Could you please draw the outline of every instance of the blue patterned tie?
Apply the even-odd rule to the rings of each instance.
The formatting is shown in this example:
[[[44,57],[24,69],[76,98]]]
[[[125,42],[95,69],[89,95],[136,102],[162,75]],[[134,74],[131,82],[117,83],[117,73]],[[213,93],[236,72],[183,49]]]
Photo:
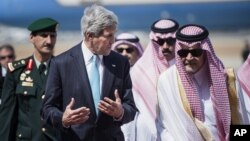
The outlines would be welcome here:
[[[90,82],[91,86],[92,94],[94,100],[97,116],[98,114],[98,104],[100,100],[100,77],[98,69],[98,63],[99,57],[97,55],[93,55],[92,57],[92,61],[90,75]]]

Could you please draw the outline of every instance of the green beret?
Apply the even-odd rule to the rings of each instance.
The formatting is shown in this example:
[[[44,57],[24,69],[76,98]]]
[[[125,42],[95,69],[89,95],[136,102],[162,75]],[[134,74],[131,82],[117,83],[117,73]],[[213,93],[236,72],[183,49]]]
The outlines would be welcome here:
[[[49,18],[43,18],[36,20],[33,22],[28,26],[28,30],[30,30],[32,32],[38,32],[42,31],[41,32],[43,31],[56,32],[57,28],[58,22],[53,19]]]

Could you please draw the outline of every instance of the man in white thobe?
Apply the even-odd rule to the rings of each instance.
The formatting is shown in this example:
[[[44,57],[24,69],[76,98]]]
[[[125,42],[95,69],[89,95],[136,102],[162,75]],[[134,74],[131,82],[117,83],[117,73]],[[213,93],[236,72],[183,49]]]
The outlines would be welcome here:
[[[244,99],[244,103],[242,103],[247,105],[245,110],[248,112],[242,115],[244,115],[243,118],[249,122],[250,116],[250,80],[249,82],[250,76],[250,54],[249,54],[247,59],[246,59],[244,63],[239,69],[237,73],[240,86],[241,86],[241,89],[239,89],[239,93],[243,93],[242,94],[238,96],[242,99]]]
[[[230,81],[232,77],[235,77],[232,71],[225,73],[224,65],[215,54],[211,43],[208,37],[208,30],[204,27],[199,25],[189,24],[181,27],[176,34],[176,64],[160,75],[157,86],[158,108],[157,120],[159,125],[158,131],[160,135],[160,139],[163,141],[169,140],[184,141],[196,141],[209,140],[224,141],[229,139],[230,124],[239,124],[246,123],[242,117],[242,113],[246,112],[242,108],[241,99],[238,101],[238,95],[235,91],[238,86],[234,81]],[[228,87],[228,83],[233,84],[234,87]]]
[[[174,60],[175,52],[174,53],[176,39],[175,38],[175,34],[179,26],[177,22],[171,19],[159,19],[152,24],[151,29],[150,36],[150,41],[143,54],[139,60],[134,64],[131,70],[131,77],[133,85],[133,94],[136,105],[139,111],[136,116],[133,122],[130,122],[128,128],[123,130],[125,137],[126,141],[157,141],[156,112],[156,106],[157,100],[156,85],[159,75],[169,67],[175,63],[175,58]]]

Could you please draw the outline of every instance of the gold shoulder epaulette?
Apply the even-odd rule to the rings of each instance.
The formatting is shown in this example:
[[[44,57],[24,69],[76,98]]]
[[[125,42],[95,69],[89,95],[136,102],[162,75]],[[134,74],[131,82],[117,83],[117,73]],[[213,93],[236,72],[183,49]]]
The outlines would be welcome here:
[[[22,60],[15,61],[10,63],[8,63],[8,68],[10,71],[11,72],[12,72],[17,69],[21,67],[26,66],[26,62],[23,58]]]

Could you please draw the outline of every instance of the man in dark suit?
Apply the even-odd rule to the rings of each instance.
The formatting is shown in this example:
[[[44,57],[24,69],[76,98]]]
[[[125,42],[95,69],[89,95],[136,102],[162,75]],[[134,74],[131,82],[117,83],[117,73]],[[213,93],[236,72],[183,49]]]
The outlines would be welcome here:
[[[48,73],[48,69],[56,41],[57,34],[56,29],[58,22],[50,18],[43,18],[35,21],[27,27],[31,32],[30,37],[30,41],[34,46],[34,54],[28,58],[19,60],[8,64],[8,71],[5,79],[2,96],[2,103],[0,107],[0,141],[17,141],[21,140],[38,141],[56,141],[56,130],[49,125],[44,123],[41,119],[40,114],[41,105],[44,98],[46,76]]]
[[[6,77],[7,69],[7,64],[14,61],[15,59],[15,51],[12,45],[8,44],[3,44],[5,45],[0,46],[0,103],[1,105],[1,100],[2,88],[4,81],[5,75]]]
[[[117,29],[118,20],[116,15],[112,12],[100,6],[94,5],[86,8],[83,16],[81,20],[82,33],[84,37],[82,42],[64,53],[52,59],[46,88],[45,98],[42,110],[42,118],[47,122],[60,130],[61,140],[80,141],[124,141],[124,137],[121,131],[120,126],[125,123],[132,121],[137,110],[135,106],[131,89],[132,87],[129,71],[130,67],[128,60],[124,57],[115,52],[111,51],[111,46],[114,41],[114,35]],[[94,83],[96,81],[99,83]]]

